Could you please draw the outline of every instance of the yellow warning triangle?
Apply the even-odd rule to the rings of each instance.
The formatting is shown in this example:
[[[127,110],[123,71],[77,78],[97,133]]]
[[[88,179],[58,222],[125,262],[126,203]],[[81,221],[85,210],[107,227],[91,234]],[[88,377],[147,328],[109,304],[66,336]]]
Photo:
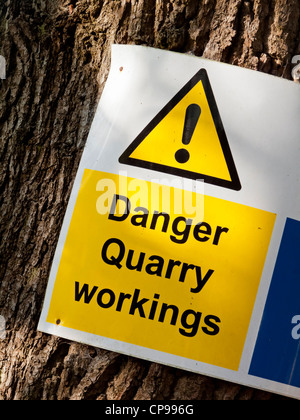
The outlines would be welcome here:
[[[119,162],[123,164],[131,165],[197,180],[203,180],[209,183],[236,190],[240,190],[241,186],[227,138],[209,80],[205,69],[201,69],[156,116],[147,126],[120,157]]]

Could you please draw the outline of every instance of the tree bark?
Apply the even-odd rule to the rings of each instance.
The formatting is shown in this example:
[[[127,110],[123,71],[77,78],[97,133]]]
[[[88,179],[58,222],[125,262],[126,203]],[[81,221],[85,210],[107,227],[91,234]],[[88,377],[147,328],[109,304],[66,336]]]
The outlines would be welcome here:
[[[6,320],[6,338],[0,341],[0,398],[6,400],[16,399],[75,400],[93,399],[132,400],[269,399],[283,398],[268,393],[90,347],[37,332],[37,327],[52,261],[72,185],[90,127],[110,66],[110,48],[112,43],[140,44],[197,55],[289,78],[291,73],[291,58],[300,52],[300,5],[298,0],[84,0],[73,1],[52,0],[2,0],[0,6],[0,53],[7,61],[7,79],[0,81],[0,313]]]

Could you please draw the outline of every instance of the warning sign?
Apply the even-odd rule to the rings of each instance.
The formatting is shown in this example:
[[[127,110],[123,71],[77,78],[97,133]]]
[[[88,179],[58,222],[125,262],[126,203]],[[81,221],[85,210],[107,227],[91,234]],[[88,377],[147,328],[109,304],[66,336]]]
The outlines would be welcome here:
[[[300,118],[300,87],[294,83],[241,68],[194,57],[149,48],[118,45],[112,49],[112,66],[77,173],[53,263],[38,330],[101,348],[293,397],[300,398],[299,351],[300,329],[299,284],[300,192]]]
[[[240,190],[241,186],[224,128],[206,71],[202,69],[197,73],[145,128],[119,159],[120,163],[141,167],[197,180],[201,179],[209,183],[236,190]]]
[[[161,187],[165,198],[163,204],[160,199],[161,191],[150,182],[142,182],[139,187],[134,179],[86,169],[82,182],[65,245],[46,322],[56,325],[58,319],[62,321],[62,326],[91,333],[232,369],[238,368],[276,215],[267,212],[210,197],[203,197],[205,212],[204,218],[193,219],[193,215],[175,214],[173,198],[183,192],[167,186]],[[132,192],[132,182],[139,193]],[[234,263],[228,264],[234,254]],[[195,193],[191,193],[195,202]]]

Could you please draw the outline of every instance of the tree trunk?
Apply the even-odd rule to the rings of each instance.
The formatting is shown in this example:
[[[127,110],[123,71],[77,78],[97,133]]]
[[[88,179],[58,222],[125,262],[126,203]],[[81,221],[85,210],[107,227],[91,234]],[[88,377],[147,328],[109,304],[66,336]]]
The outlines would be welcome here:
[[[0,399],[82,399],[137,400],[261,399],[282,398],[272,394],[101,350],[37,332],[37,327],[54,252],[75,175],[89,130],[110,66],[110,49],[112,43],[142,44],[196,55],[290,78],[292,57],[300,51],[299,25],[300,7],[298,0],[83,0],[76,1],[49,0],[2,0],[0,6],[0,53],[6,60],[7,80],[0,80],[0,222],[0,314],[6,319],[6,339],[0,339]]]

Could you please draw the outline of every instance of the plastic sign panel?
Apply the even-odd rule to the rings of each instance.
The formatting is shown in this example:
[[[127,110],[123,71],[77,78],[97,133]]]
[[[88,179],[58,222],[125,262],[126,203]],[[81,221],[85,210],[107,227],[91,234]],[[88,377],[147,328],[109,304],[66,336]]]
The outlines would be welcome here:
[[[300,87],[294,83],[261,73],[185,55],[136,46],[113,46],[111,69],[82,158],[69,203],[52,268],[39,327],[40,331],[110,350],[294,397],[300,399],[300,270],[298,262],[300,251]]]

